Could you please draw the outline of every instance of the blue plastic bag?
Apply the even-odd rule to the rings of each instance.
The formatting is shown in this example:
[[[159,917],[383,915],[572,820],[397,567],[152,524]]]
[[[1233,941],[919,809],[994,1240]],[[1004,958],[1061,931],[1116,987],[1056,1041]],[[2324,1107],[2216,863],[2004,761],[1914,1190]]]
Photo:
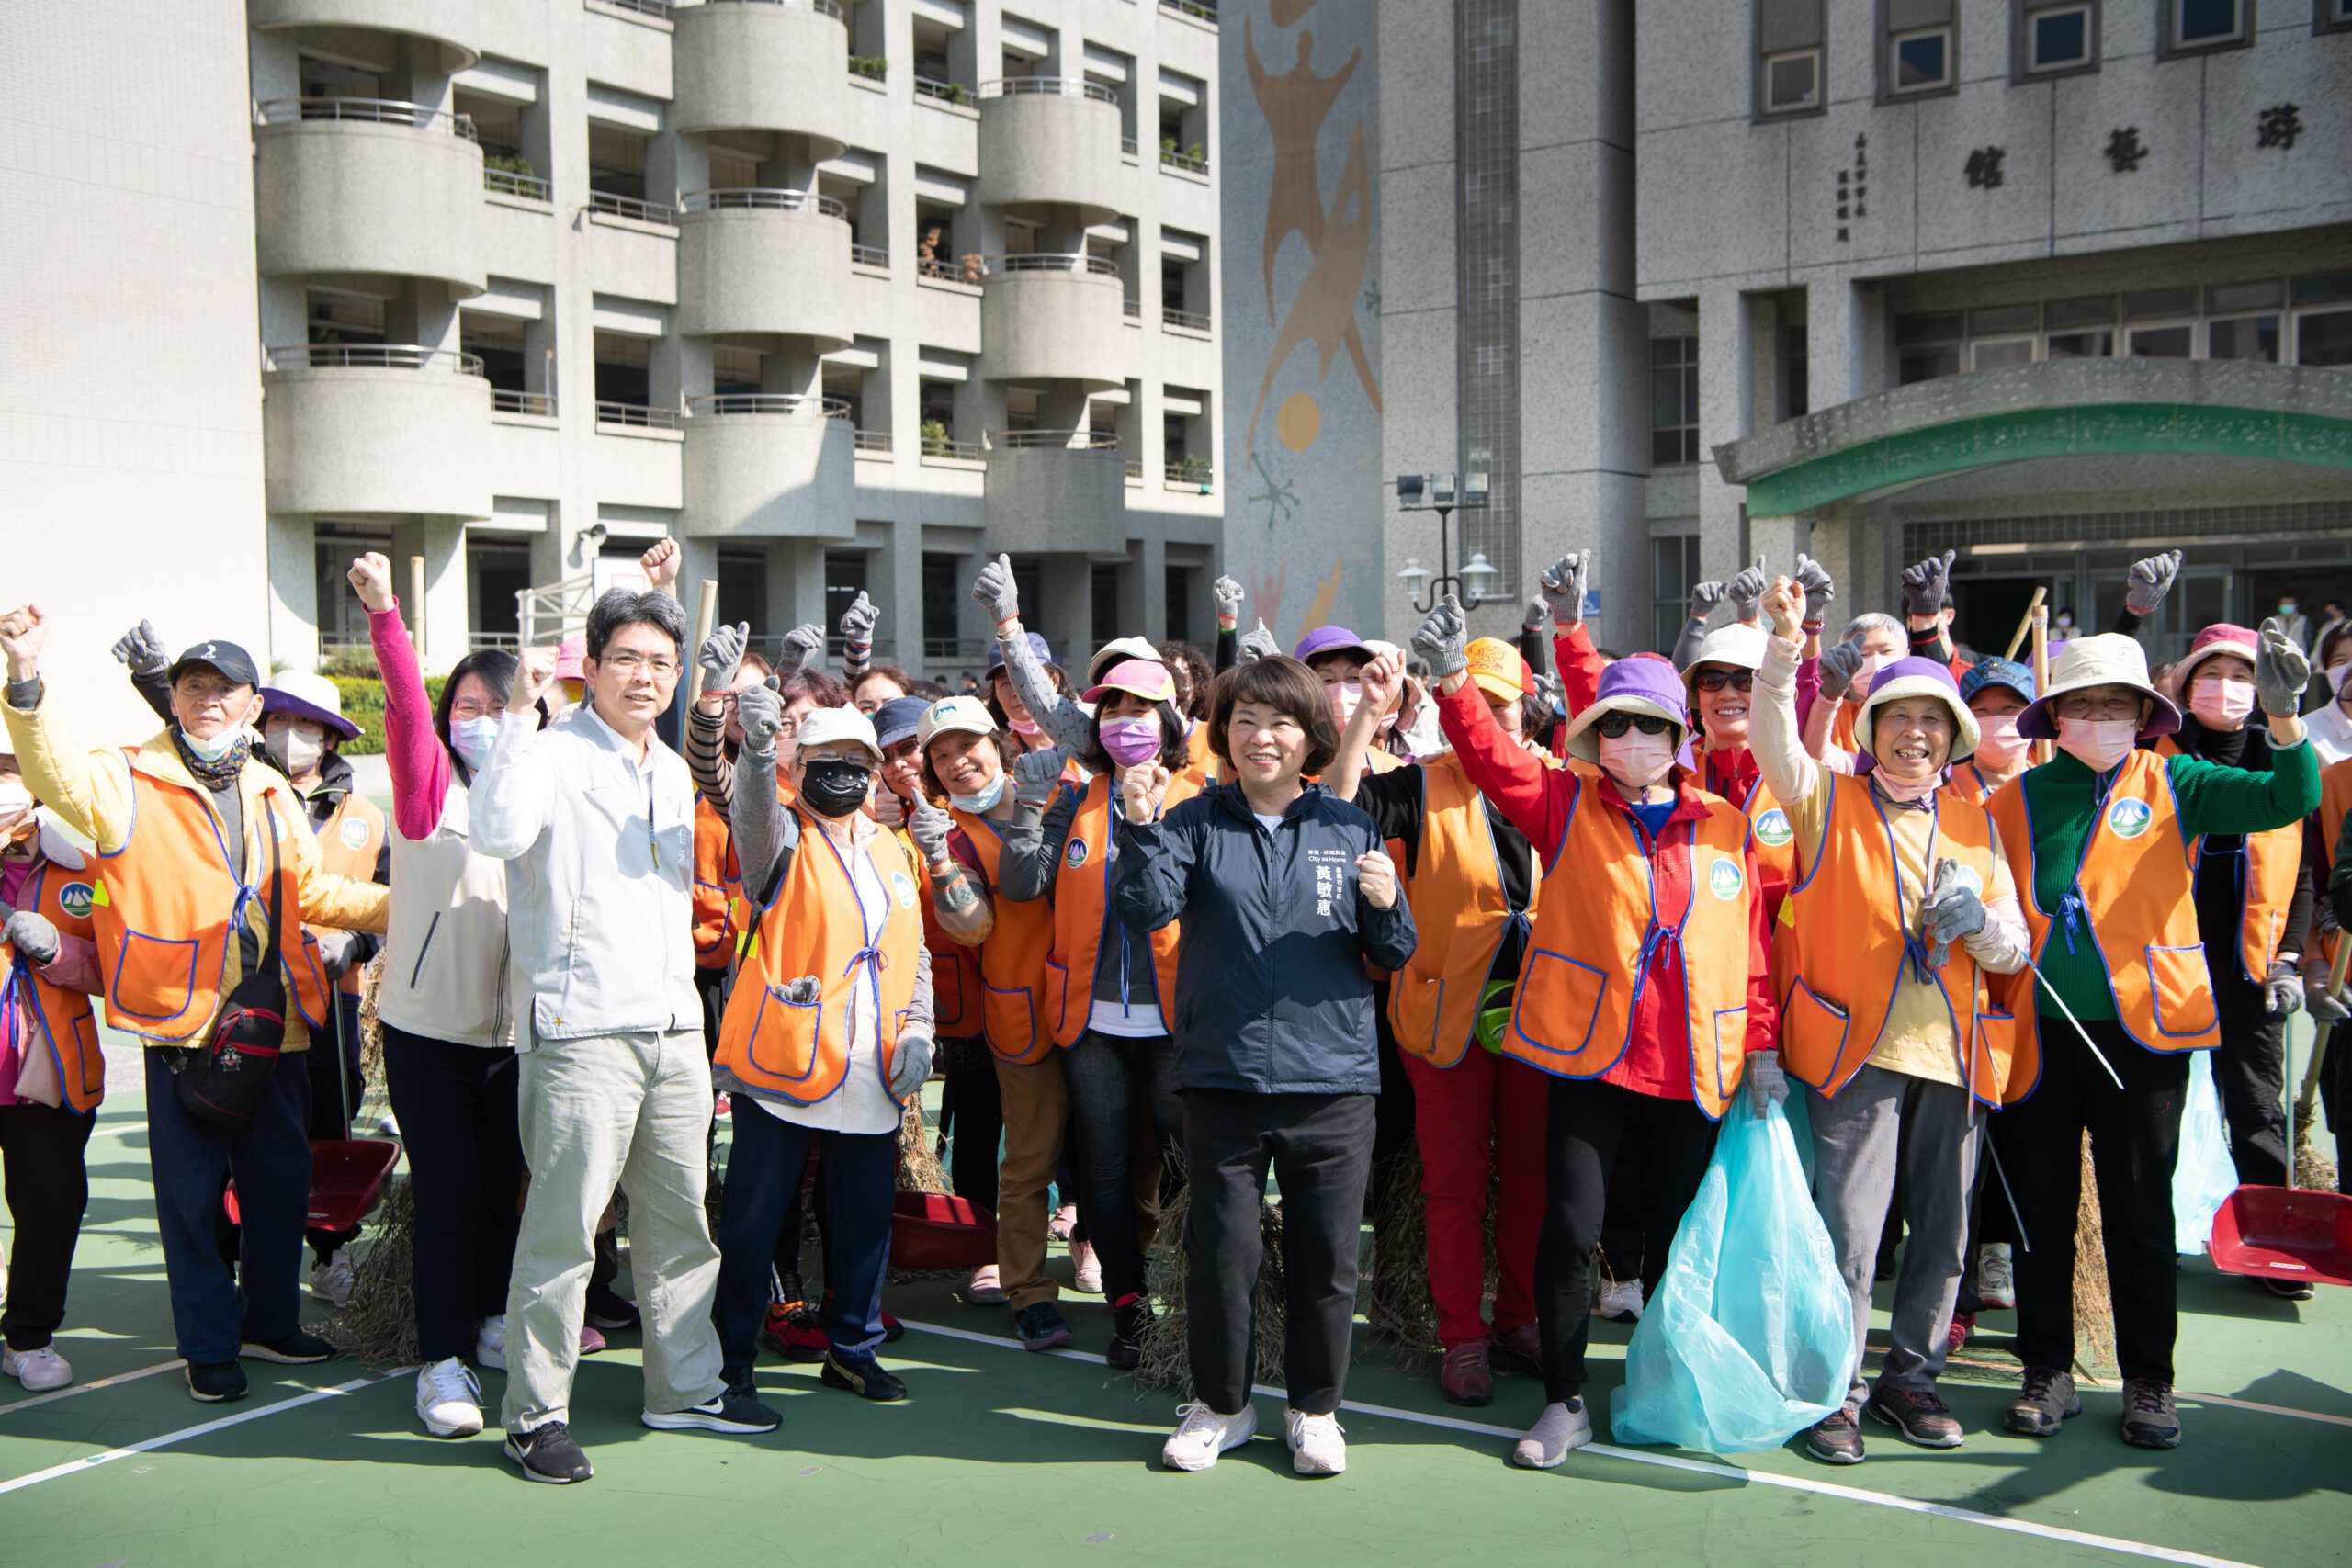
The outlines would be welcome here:
[[[1725,1114],[1713,1160],[1674,1236],[1664,1278],[1638,1323],[1626,1351],[1626,1381],[1611,1398],[1611,1424],[1618,1443],[1671,1445],[1709,1453],[1776,1448],[1839,1407],[1847,1393],[1854,1348],[1852,1309],[1828,1236],[1814,1203],[1789,1116],[1779,1103],[1757,1117],[1743,1091]]]
[[[2209,1052],[2191,1052],[2189,1080],[2185,1099],[2173,1186],[2177,1252],[2188,1255],[2201,1254],[2208,1247],[2215,1215],[2238,1187],[2239,1179],[2224,1141],[2222,1117]]]

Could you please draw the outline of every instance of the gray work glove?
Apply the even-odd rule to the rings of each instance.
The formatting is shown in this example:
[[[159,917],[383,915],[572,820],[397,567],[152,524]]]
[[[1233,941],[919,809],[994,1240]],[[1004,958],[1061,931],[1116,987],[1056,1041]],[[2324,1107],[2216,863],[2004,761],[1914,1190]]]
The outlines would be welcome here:
[[[1237,665],[1251,664],[1262,658],[1278,656],[1281,648],[1261,617],[1252,630],[1240,636],[1237,647]]]
[[[1564,707],[1564,687],[1559,676],[1550,671],[1535,676],[1534,694],[1547,709]]]
[[[1947,960],[1949,945],[1983,931],[1989,921],[1974,875],[1963,872],[1954,861],[1939,858],[1935,864],[1931,883],[1922,908],[1922,924],[1933,945],[1930,956],[1931,966],[1941,967]]]
[[[2304,996],[2307,1009],[2315,1024],[2325,1026],[2342,1024],[2352,1015],[2345,1001],[2328,993],[2329,974],[2324,966],[2319,966],[2304,976]]]
[[[37,968],[45,966],[56,961],[62,950],[62,939],[53,923],[36,911],[26,909],[9,911],[7,906],[0,905],[0,941],[5,941],[24,961]]]
[[[1777,1050],[1768,1049],[1748,1054],[1745,1060],[1744,1077],[1752,1111],[1760,1118],[1765,1113],[1768,1104],[1785,1101],[1788,1094],[1787,1082]]]
[[[1939,615],[1949,590],[1951,573],[1957,551],[1948,550],[1939,557],[1933,557],[1903,570],[1901,576],[1906,615],[1923,618]]]
[[[704,676],[702,691],[712,694],[725,693],[735,680],[749,641],[749,626],[747,621],[731,626],[723,625],[715,627],[697,650],[695,658]]]
[[[1726,597],[1726,584],[1716,580],[1696,583],[1690,591],[1689,603],[1690,618],[1696,620],[1708,619]]]
[[[2309,658],[2287,635],[2280,621],[2275,616],[2265,619],[2259,630],[2259,644],[2255,663],[2258,703],[2264,713],[2273,718],[2291,716],[2299,711],[2301,698],[2309,682],[2311,671]]]
[[[797,626],[785,635],[775,667],[774,675],[779,681],[794,676],[820,655],[825,644],[824,633],[818,624],[808,623]]]
[[[1591,574],[1593,553],[1588,550],[1567,554],[1538,576],[1541,597],[1557,625],[1564,628],[1581,621],[1583,606]]]
[[[786,1002],[800,1006],[814,1006],[821,998],[821,984],[815,976],[803,976],[776,987],[777,993]]]
[[[917,1093],[931,1076],[935,1051],[934,1042],[927,1035],[911,1032],[899,1036],[893,1055],[888,1088],[893,1099],[903,1101]]]
[[[1800,552],[1797,560],[1796,585],[1804,593],[1804,622],[1815,625],[1823,620],[1827,606],[1836,597],[1833,578],[1821,563]]]
[[[772,682],[763,682],[741,693],[737,699],[737,718],[743,734],[743,747],[746,751],[766,756],[773,754],[781,726],[784,704],[780,693]]]
[[[1058,747],[1026,752],[1014,760],[1012,770],[1016,803],[1042,806],[1050,801],[1066,765],[1066,759]]]
[[[1522,631],[1532,633],[1540,631],[1549,617],[1549,607],[1544,597],[1540,594],[1529,600],[1523,612],[1522,622]]]
[[[1466,670],[1467,625],[1458,600],[1449,592],[1414,632],[1411,641],[1412,651],[1429,666],[1433,678],[1440,681]]]
[[[947,813],[919,795],[908,807],[905,824],[909,836],[927,863],[937,863],[947,858],[946,842],[953,823]]]
[[[337,930],[322,931],[316,938],[318,958],[322,973],[329,981],[339,980],[350,968],[358,945],[357,939],[352,932]]]
[[[1765,570],[1767,558],[1760,554],[1753,565],[1741,570],[1725,585],[1725,595],[1732,604],[1736,617],[1743,623],[1752,623],[1758,619],[1760,601],[1770,583]]]
[[[1843,697],[1868,655],[1858,640],[1839,643],[1823,651],[1818,661],[1821,700],[1834,700]]]
[[[844,640],[846,660],[853,664],[862,664],[869,659],[879,612],[865,592],[861,590],[840,621],[839,631]]]
[[[150,620],[142,619],[137,626],[128,631],[111,646],[110,654],[124,664],[134,678],[142,679],[160,677],[167,672],[169,665],[168,656]]]
[[[2266,997],[2266,1010],[2269,1015],[2282,1019],[2301,1010],[2305,1003],[2301,978],[2294,964],[2282,958],[2272,962],[2264,983]]]
[[[2174,585],[2183,558],[2182,551],[2174,549],[2135,561],[2130,568],[2127,583],[2126,609],[2135,615],[2143,618],[2154,614]]]
[[[1245,597],[1243,586],[1229,576],[1220,575],[1212,583],[1211,590],[1217,615],[1221,617],[1238,617]]]
[[[1001,556],[983,566],[975,581],[971,596],[987,609],[993,625],[1000,626],[1019,618],[1020,609],[1017,588],[1008,555]]]

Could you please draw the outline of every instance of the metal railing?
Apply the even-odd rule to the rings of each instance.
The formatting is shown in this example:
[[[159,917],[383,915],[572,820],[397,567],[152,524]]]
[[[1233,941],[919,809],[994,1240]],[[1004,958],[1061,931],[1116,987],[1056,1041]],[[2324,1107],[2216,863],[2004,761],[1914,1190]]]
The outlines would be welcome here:
[[[892,434],[888,431],[872,431],[860,429],[854,432],[854,450],[860,454],[889,455],[894,451]]]
[[[955,283],[976,288],[981,286],[988,271],[986,259],[971,253],[944,257],[918,255],[917,275],[920,279]]]
[[[486,189],[524,198],[543,202],[550,200],[551,187],[548,180],[506,170],[485,167],[483,181]]]
[[[889,253],[886,246],[853,243],[851,250],[852,265],[877,268],[887,268],[889,262]]]
[[[1217,8],[1212,0],[1159,0],[1160,9],[1214,25],[1218,21]]]
[[[726,210],[752,210],[813,211],[819,215],[846,220],[847,206],[836,197],[789,188],[737,187],[681,192],[677,210],[683,214]]]
[[[914,94],[919,97],[925,97],[962,107],[967,107],[971,95],[970,90],[960,84],[945,82],[918,74],[912,78]]]
[[[666,19],[672,16],[673,0],[599,0],[599,3],[619,9]]]
[[[920,453],[926,459],[934,457],[978,461],[984,457],[986,448],[984,443],[927,435],[921,437]]]
[[[1204,176],[1208,173],[1209,165],[1206,158],[1196,158],[1163,147],[1160,152],[1160,164],[1163,168],[1172,168]]]
[[[1128,457],[1123,463],[1124,477],[1130,482],[1140,482],[1143,473],[1143,464],[1139,458]]]
[[[677,410],[604,400],[600,400],[595,404],[596,423],[601,425],[676,430],[682,422],[682,416]]]
[[[1117,277],[1119,268],[1109,258],[1080,254],[1047,253],[1025,253],[985,258],[989,271],[1006,273],[1055,273]]]
[[[1139,321],[1141,314],[1140,299],[1136,297],[1127,297],[1123,302],[1123,314],[1125,319],[1132,321]]]
[[[1137,140],[1133,137],[1122,136],[1121,142],[1123,157],[1133,159],[1138,157],[1139,150]]]
[[[267,126],[312,121],[345,121],[385,124],[448,133],[470,141],[478,140],[470,116],[433,109],[412,102],[364,97],[305,96],[265,101],[257,105],[260,122]]]
[[[1064,449],[1077,451],[1105,451],[1117,449],[1118,440],[1114,434],[1085,430],[998,430],[988,433],[987,446],[995,450]]]
[[[1209,314],[1191,311],[1170,307],[1163,307],[1162,315],[1163,325],[1194,332],[1206,333],[1211,330],[1212,321]]]
[[[687,400],[689,409],[695,417],[718,417],[755,414],[813,415],[823,418],[848,419],[851,408],[845,400],[808,394],[752,393],[728,393],[695,396]]]
[[[1164,479],[1167,484],[1206,492],[1214,488],[1214,471],[1210,467],[1196,465],[1170,464],[1165,466]]]
[[[555,398],[550,394],[497,389],[492,389],[492,412],[549,417],[554,417],[558,412]]]
[[[589,205],[591,211],[669,227],[676,227],[676,213],[670,206],[602,191],[591,191]]]
[[[992,645],[990,639],[956,637],[938,638],[928,637],[922,639],[923,659],[927,661],[947,661],[978,663],[986,660]]]
[[[842,19],[843,10],[838,0],[701,0],[704,5],[746,4],[764,4],[812,10],[837,19]],[[665,0],[664,10],[669,8],[668,0]]]
[[[1115,105],[1117,101],[1116,94],[1109,86],[1080,78],[1031,76],[1006,78],[981,84],[978,96],[983,99],[1027,96],[1080,96]]]
[[[420,345],[370,344],[321,344],[270,346],[265,349],[267,368],[274,370],[328,368],[386,368],[481,376],[483,361],[476,355]]]

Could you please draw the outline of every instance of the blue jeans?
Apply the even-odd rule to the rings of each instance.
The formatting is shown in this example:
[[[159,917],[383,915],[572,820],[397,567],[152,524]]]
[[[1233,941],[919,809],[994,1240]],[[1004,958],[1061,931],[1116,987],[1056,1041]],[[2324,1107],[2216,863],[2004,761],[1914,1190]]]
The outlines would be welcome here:
[[[784,1122],[743,1096],[732,1118],[733,1137],[726,1176],[718,1240],[721,1254],[716,1313],[723,1365],[731,1370],[753,1364],[780,1235],[813,1145],[819,1151],[823,1176],[817,1188],[825,1231],[827,1294],[820,1320],[836,1352],[846,1360],[871,1360],[882,1340],[881,1293],[888,1268],[899,1140],[897,1133],[860,1134],[819,1130]]]
[[[243,1342],[274,1342],[300,1328],[300,1270],[312,1168],[307,1128],[311,1087],[307,1063],[281,1056],[250,1125],[233,1133],[191,1116],[179,1105],[175,1080],[159,1049],[144,1051],[146,1108],[152,1177],[179,1355],[194,1366],[234,1361]],[[220,1254],[217,1227],[224,1185],[234,1179],[241,1213],[238,1265],[233,1271]]]

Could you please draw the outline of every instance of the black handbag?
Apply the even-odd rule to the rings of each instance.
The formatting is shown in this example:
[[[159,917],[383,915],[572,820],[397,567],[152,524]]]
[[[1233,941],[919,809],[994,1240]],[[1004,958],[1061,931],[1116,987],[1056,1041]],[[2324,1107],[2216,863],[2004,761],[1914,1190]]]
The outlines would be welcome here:
[[[205,1043],[175,1052],[175,1086],[180,1106],[192,1117],[229,1131],[239,1132],[250,1127],[283,1052],[287,996],[277,950],[280,940],[280,872],[277,843],[278,824],[271,818],[267,948],[229,994]]]

